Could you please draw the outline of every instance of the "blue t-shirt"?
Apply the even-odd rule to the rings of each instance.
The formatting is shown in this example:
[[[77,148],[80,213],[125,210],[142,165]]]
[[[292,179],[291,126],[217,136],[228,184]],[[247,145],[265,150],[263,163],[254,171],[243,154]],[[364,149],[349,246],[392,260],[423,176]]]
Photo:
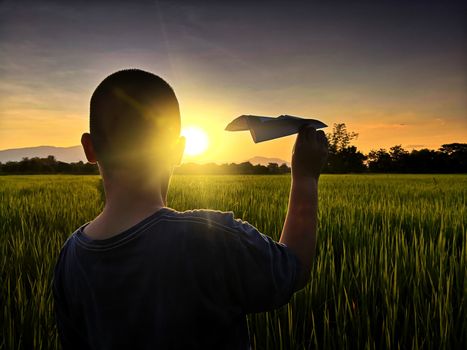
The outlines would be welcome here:
[[[164,207],[125,232],[104,240],[92,240],[83,233],[83,226],[73,233],[63,246],[55,268],[53,288],[58,328],[63,349],[248,349],[249,343],[246,314],[274,309],[287,303],[293,294],[300,267],[297,257],[284,245],[276,242],[246,222],[234,218],[233,213],[205,210],[180,212]]]

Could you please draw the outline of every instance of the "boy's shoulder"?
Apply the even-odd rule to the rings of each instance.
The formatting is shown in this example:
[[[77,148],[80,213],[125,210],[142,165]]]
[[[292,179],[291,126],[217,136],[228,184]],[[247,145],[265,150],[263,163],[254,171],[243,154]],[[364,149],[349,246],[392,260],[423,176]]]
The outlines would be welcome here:
[[[171,225],[171,228],[177,228],[182,231],[198,231],[196,227],[209,231],[214,230],[223,231],[227,233],[238,233],[238,231],[243,229],[247,226],[251,226],[246,222],[235,218],[233,211],[224,211],[208,209],[193,209],[182,211],[178,211],[168,207],[164,207],[143,220],[129,229],[117,235],[112,238],[100,241],[94,241],[90,239],[83,233],[84,229],[88,223],[86,223],[77,228],[68,238],[62,246],[60,256],[67,255],[67,251],[71,248],[77,245],[87,245],[93,243],[103,244],[112,241],[116,241],[139,232],[147,230],[151,230],[151,227],[155,227],[159,223],[165,223]]]
[[[228,233],[232,233],[236,235],[241,231],[243,231],[248,228],[253,228],[250,224],[240,219],[236,219],[232,211],[225,211],[206,209],[194,209],[183,211],[177,211],[171,209],[163,219],[163,220],[172,221],[176,223],[184,223],[186,227],[193,228],[196,226],[200,226],[210,231],[212,230],[221,231]]]
[[[208,209],[193,209],[182,211],[178,211],[168,208],[167,216],[183,221],[186,220],[188,221],[193,220],[201,222],[208,224],[226,224],[228,225],[236,222],[233,211],[224,211]]]

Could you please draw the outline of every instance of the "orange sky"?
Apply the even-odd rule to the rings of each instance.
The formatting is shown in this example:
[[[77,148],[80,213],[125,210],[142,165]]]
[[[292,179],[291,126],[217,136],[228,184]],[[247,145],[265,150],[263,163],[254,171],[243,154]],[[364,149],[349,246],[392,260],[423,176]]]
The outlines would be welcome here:
[[[442,143],[467,142],[467,97],[465,17],[456,16],[456,8],[441,11],[437,8],[379,9],[370,6],[366,11],[355,12],[323,7],[284,8],[273,4],[264,12],[252,5],[239,6],[215,5],[206,7],[163,5],[155,9],[121,3],[109,16],[104,5],[93,8],[58,4],[21,6],[9,1],[0,4],[2,64],[0,86],[0,149],[45,145],[70,146],[78,144],[81,133],[88,130],[88,103],[92,91],[105,76],[119,69],[133,67],[149,70],[167,79],[175,90],[180,101],[183,125],[203,128],[209,136],[209,147],[204,154],[184,160],[227,162],[239,162],[255,156],[275,157],[289,160],[294,136],[254,145],[248,132],[224,132],[225,125],[240,114],[276,115],[287,114],[319,119],[329,125],[345,122],[350,130],[360,133],[355,143],[362,152],[400,144],[405,148],[438,148]]]

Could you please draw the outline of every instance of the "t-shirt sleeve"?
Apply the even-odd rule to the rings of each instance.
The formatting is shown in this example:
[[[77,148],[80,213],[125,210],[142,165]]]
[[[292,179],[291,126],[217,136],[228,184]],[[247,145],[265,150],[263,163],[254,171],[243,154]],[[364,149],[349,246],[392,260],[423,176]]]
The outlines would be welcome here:
[[[277,308],[287,303],[293,294],[301,268],[301,265],[296,255],[286,246],[261,233],[253,226],[247,222],[234,218],[233,213],[224,213],[223,222],[223,236],[226,243],[223,250],[225,265],[225,272],[232,296],[241,306],[245,313],[261,312]]]

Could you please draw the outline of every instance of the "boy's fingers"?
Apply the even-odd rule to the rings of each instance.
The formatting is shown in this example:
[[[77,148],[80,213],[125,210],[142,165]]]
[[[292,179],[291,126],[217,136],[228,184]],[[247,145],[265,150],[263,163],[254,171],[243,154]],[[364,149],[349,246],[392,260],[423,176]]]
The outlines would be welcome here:
[[[306,136],[308,132],[308,126],[306,125],[304,126],[303,126],[299,129],[298,136],[300,138],[306,138]]]
[[[325,134],[322,130],[318,130],[320,131],[317,131],[317,139],[322,143],[326,145],[328,144],[328,142]]]
[[[299,130],[296,143],[298,144],[302,144],[307,141],[309,140],[309,130],[310,126],[306,125],[304,126],[302,126]]]
[[[310,142],[315,142],[316,140],[316,129],[314,127],[310,126],[306,126],[305,131],[306,129],[306,140]]]
[[[321,130],[317,131],[313,126],[309,125],[305,125],[300,128],[298,134],[297,139],[295,144],[302,145],[303,143],[307,143],[313,146],[322,145],[326,146],[327,148],[327,139],[324,132]]]
[[[304,128],[300,128],[295,142],[295,146],[300,145],[302,144],[304,139],[305,139],[305,132]]]

